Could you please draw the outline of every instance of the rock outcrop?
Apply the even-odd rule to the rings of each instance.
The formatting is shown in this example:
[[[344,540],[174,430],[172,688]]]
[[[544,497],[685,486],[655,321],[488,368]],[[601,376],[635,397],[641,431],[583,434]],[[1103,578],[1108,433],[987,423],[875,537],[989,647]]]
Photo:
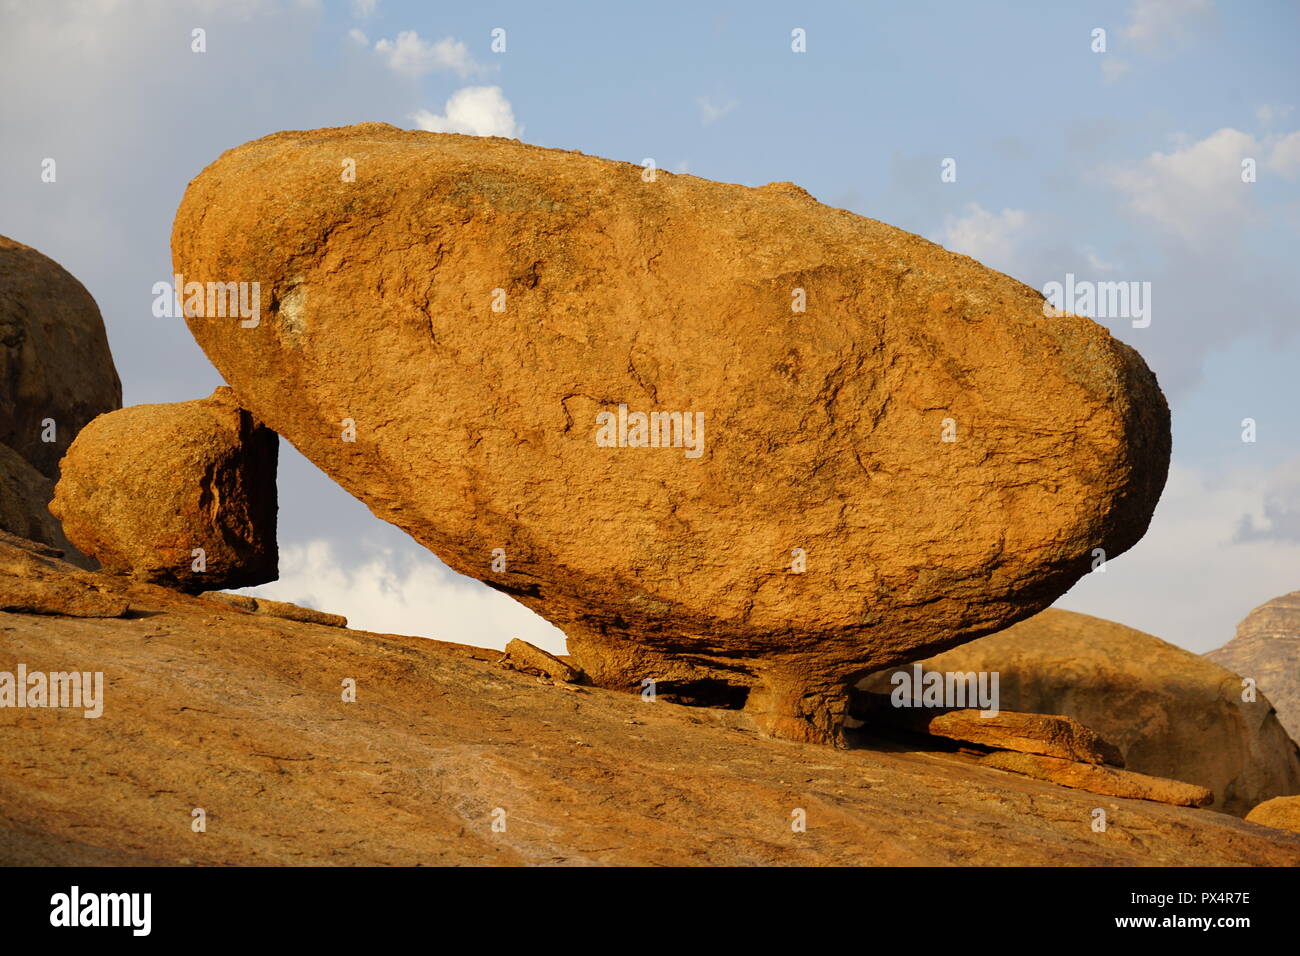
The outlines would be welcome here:
[[[98,417],[81,431],[64,459],[51,510],[74,545],[100,562],[104,570],[193,592],[266,583],[277,578],[276,513],[277,436],[234,403],[229,388],[218,388],[208,399],[169,404],[132,406]]]
[[[1145,633],[1112,622],[1072,612],[1051,609],[1013,627],[946,652],[922,663],[923,670],[950,673],[986,672],[999,674],[999,706],[1006,710],[1071,716],[1120,748],[1127,770],[1197,784],[1215,794],[1214,808],[1241,816],[1268,797],[1300,793],[1300,755],[1263,694],[1253,703],[1242,700],[1241,678],[1219,665]],[[862,683],[865,691],[889,693],[891,672],[882,672]]]
[[[1256,608],[1239,624],[1234,638],[1224,646],[1206,654],[1207,658],[1241,676],[1253,678],[1277,710],[1278,718],[1293,740],[1300,741],[1300,590],[1276,598]]]
[[[1300,796],[1285,796],[1271,799],[1260,804],[1251,810],[1246,816],[1246,821],[1265,826],[1300,833]]]
[[[851,678],[999,629],[1046,606],[1089,569],[1096,548],[1113,557],[1141,538],[1164,483],[1170,444],[1167,404],[1141,356],[1086,317],[1045,315],[1043,296],[1023,284],[891,226],[822,205],[789,184],[754,189],[499,140],[367,126],[275,134],[226,152],[188,186],[171,237],[175,271],[184,275],[189,328],[241,402],[380,517],[404,529],[453,568],[510,594],[566,631],[573,660],[599,685],[640,690],[648,680],[674,692],[745,704],[775,734],[823,741],[836,735]],[[209,292],[258,282],[260,313],[211,308]],[[356,161],[356,181],[340,181],[342,157]]]
[[[500,667],[500,652],[311,624],[256,614],[119,576],[89,575],[108,595],[131,605],[128,616],[112,619],[0,613],[0,673],[75,671],[105,674],[101,717],[47,708],[0,708],[0,864],[285,864],[967,865],[1300,865],[1300,836],[1202,810],[1093,794],[987,768],[965,755],[801,747],[760,737],[746,713],[683,707],[607,690],[541,680]],[[0,541],[0,563],[34,580],[81,579],[65,562]],[[1097,807],[1107,814],[1104,833],[1091,829]],[[341,693],[349,680],[356,693],[352,703]],[[801,809],[807,830],[790,825]]]
[[[0,235],[0,444],[7,445],[49,479],[58,478],[58,463],[81,428],[98,415],[121,407],[121,387],[111,355],[98,305],[80,282],[53,260],[22,244]]]

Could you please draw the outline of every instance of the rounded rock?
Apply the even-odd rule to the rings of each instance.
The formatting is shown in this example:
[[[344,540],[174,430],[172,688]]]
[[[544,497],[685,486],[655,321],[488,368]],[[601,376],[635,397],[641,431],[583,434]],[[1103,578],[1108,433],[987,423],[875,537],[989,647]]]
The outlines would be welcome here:
[[[178,403],[131,406],[96,418],[80,432],[65,458],[50,511],[61,520],[66,535],[80,550],[101,562],[103,570],[192,592],[250,586],[275,580],[278,572],[276,474],[279,438],[236,404],[229,388],[219,388],[207,399]]]
[[[598,684],[745,705],[773,733],[814,740],[834,737],[852,678],[1003,627],[1043,608],[1090,570],[1096,548],[1115,556],[1141,538],[1164,483],[1170,446],[1168,406],[1139,355],[1086,317],[1047,314],[1037,291],[909,233],[817,202],[790,185],[752,189],[504,140],[366,126],[275,134],[228,151],[190,183],[173,224],[173,266],[189,284],[259,283],[261,312],[255,319],[206,314],[197,298],[186,323],[246,406],[382,518],[404,529],[453,568],[512,595],[566,631],[574,661]],[[339,176],[343,159],[355,161],[355,182]]]

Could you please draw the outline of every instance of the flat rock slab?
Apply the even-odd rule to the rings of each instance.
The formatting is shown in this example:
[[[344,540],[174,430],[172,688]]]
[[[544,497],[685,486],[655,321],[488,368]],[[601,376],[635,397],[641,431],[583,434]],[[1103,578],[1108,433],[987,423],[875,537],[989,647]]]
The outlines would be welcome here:
[[[129,601],[112,580],[80,570],[61,559],[59,550],[0,532],[0,611],[75,617],[121,617],[129,611]]]
[[[125,600],[88,589],[81,585],[69,584],[52,585],[13,578],[0,571],[0,611],[80,617],[121,617],[129,611],[129,603]]]
[[[980,759],[981,765],[1050,781],[1065,786],[1103,795],[1145,800],[1187,807],[1202,807],[1213,803],[1213,795],[1208,789],[1195,785],[1133,772],[1046,756],[1002,751],[990,754]]]
[[[227,605],[247,612],[332,627],[347,627],[347,620],[345,616],[322,611],[288,602],[283,602],[243,595],[214,591],[200,595],[203,599]]]
[[[64,710],[0,709],[0,863],[175,864],[900,865],[1300,865],[1300,836],[1200,810],[1091,794],[1018,775],[992,772],[960,756],[836,750],[761,737],[743,713],[682,707],[597,688],[550,684],[499,667],[500,652],[316,625],[251,614],[149,585],[108,579],[139,613],[124,619],[88,619],[0,613],[0,670],[100,670],[105,676],[104,716],[92,720]],[[1106,807],[1107,832],[1091,831],[1092,811]],[[206,833],[191,830],[195,807],[206,811]],[[341,682],[355,681],[355,703],[341,699]],[[792,831],[792,814],[806,813],[807,832]],[[0,557],[14,561],[16,549],[0,543]]]
[[[584,676],[581,671],[559,658],[532,644],[521,639],[512,639],[505,648],[506,653],[502,661],[503,665],[520,672],[531,673],[568,683],[580,683]]]
[[[986,715],[977,709],[935,710],[888,707],[873,707],[864,718],[910,731],[979,745],[985,747],[1055,757],[1078,762],[1123,766],[1123,758],[1119,751],[1093,731],[1069,717],[1001,711],[995,715]]]

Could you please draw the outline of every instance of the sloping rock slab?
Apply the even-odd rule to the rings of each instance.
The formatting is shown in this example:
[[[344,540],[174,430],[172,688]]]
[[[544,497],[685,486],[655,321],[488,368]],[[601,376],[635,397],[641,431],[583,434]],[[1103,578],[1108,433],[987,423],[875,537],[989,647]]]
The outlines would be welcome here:
[[[247,613],[145,584],[107,579],[141,613],[125,619],[83,619],[0,613],[0,671],[88,669],[105,673],[104,713],[98,720],[65,711],[0,709],[0,863],[350,864],[921,865],[1300,865],[1300,836],[1204,811],[1084,793],[1018,775],[991,772],[959,756],[835,750],[758,737],[744,714],[644,702],[632,695],[537,680],[499,667],[500,652],[308,624]],[[1091,831],[1096,806],[1107,807],[1107,832]],[[355,681],[355,703],[342,700],[343,680]],[[806,813],[806,833],[791,829],[796,809]],[[206,833],[193,830],[194,809],[205,811]],[[4,560],[32,553],[0,543]]]

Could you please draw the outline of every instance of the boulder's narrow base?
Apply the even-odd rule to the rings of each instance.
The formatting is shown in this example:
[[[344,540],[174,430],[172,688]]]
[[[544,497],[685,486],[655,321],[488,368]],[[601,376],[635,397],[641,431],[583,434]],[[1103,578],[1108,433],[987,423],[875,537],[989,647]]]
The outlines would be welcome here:
[[[671,651],[622,640],[608,634],[571,627],[567,629],[571,659],[584,671],[595,686],[634,692],[680,704],[743,710],[757,730],[769,736],[803,742],[843,746],[851,680],[800,666],[798,661],[747,660],[731,662],[710,658],[686,648],[673,647]]]

